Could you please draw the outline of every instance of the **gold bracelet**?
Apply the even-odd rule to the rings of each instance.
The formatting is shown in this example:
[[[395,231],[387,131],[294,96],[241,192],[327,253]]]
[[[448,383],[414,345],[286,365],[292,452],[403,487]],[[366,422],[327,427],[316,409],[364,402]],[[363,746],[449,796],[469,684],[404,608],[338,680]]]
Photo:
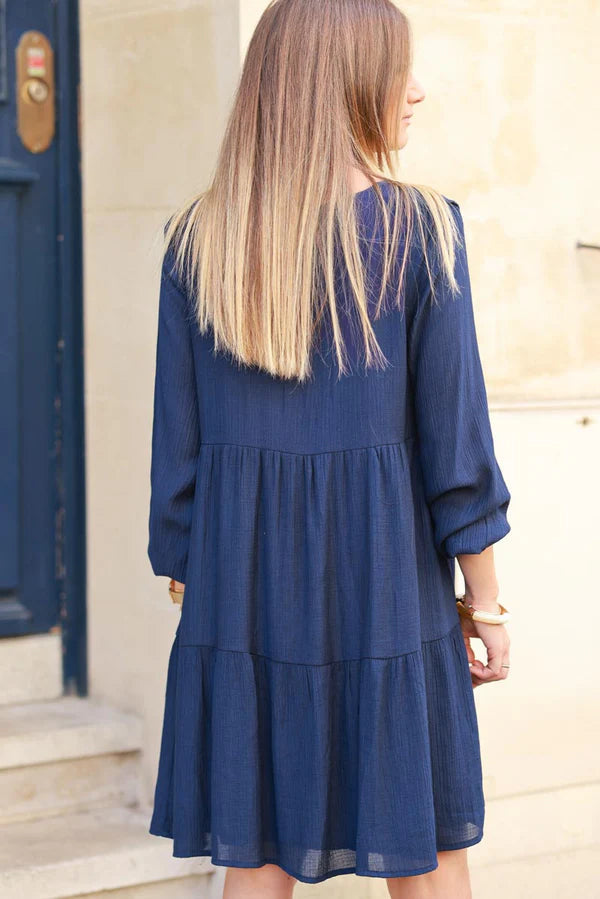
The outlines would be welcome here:
[[[499,614],[476,609],[469,603],[465,603],[465,596],[461,595],[456,597],[457,610],[461,616],[470,618],[475,621],[492,624],[503,624],[510,620],[511,614],[499,601],[498,604],[500,610]]]
[[[183,597],[185,590],[174,590],[174,579],[171,579],[169,583],[169,594],[173,602],[181,606],[183,602]]]

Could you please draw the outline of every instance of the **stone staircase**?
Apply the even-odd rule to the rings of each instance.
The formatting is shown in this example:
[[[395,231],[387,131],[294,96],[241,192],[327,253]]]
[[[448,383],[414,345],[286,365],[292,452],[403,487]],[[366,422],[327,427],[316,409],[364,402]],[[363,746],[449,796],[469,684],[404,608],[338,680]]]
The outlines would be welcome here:
[[[218,899],[222,891],[213,875],[216,870],[208,858],[175,859],[172,855],[172,842],[147,833],[152,809],[140,806],[140,755],[143,745],[141,720],[91,698],[63,696],[60,634],[2,639],[0,645],[0,898],[5,899],[58,899],[108,896],[112,899]]]

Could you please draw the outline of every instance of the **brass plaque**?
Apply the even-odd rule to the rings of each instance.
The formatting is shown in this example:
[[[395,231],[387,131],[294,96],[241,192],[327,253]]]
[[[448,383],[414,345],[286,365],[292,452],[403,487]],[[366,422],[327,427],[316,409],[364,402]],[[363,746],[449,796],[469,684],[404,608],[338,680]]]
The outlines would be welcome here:
[[[17,131],[24,146],[33,153],[41,153],[50,146],[55,130],[55,89],[53,52],[48,40],[41,32],[30,30],[22,34],[16,49]]]

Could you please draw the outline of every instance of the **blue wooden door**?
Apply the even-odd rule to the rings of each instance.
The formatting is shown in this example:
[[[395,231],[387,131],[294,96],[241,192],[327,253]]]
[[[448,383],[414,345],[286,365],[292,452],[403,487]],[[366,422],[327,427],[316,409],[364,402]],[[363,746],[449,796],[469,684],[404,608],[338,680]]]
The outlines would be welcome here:
[[[0,636],[41,633],[57,627],[64,634],[65,678],[81,691],[85,684],[84,595],[83,478],[80,205],[78,117],[77,5],[69,0],[0,0],[0,546]]]

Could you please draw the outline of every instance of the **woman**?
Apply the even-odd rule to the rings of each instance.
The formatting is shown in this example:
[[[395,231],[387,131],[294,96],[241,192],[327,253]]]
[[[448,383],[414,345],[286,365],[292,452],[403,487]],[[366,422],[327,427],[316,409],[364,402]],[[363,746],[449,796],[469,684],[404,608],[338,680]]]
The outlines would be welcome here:
[[[211,186],[167,222],[159,304],[148,552],[153,571],[186,592],[168,666],[164,724],[150,833],[173,838],[175,857],[206,856],[227,868],[224,897],[289,897],[297,880],[313,883],[344,873],[386,878],[391,896],[462,898],[471,895],[465,849],[483,839],[484,799],[473,687],[507,676],[509,641],[499,603],[492,545],[510,531],[506,515],[510,496],[495,456],[475,329],[461,211],[457,203],[429,187],[410,185],[391,177],[394,150],[407,144],[409,119],[425,95],[412,74],[411,35],[406,17],[388,0],[275,0],[265,11],[251,40]],[[478,622],[456,603],[454,559],[466,576],[466,603],[492,613],[489,624]],[[485,641],[489,664],[474,661],[469,637]]]

